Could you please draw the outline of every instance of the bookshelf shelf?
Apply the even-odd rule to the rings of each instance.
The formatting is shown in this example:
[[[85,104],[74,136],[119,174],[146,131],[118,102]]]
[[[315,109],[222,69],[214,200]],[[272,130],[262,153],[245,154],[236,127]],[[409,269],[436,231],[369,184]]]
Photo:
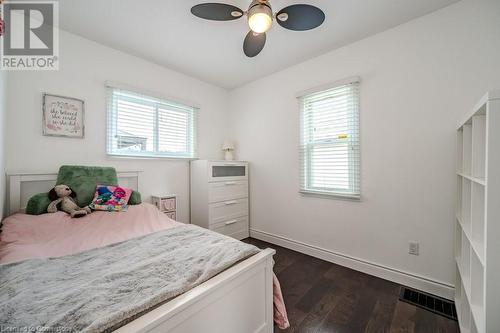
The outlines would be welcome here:
[[[484,249],[485,227],[485,187],[478,184],[472,184],[471,209],[471,221],[473,221],[471,228],[471,235],[470,239],[473,247],[481,262],[484,262]]]
[[[500,236],[500,194],[500,161],[498,157],[500,149],[500,134],[497,130],[500,125],[500,90],[485,95],[457,130],[457,208],[455,228],[455,242],[456,276],[455,299],[461,332],[481,333],[500,332],[500,317],[498,313],[500,306],[500,244],[498,240]]]
[[[459,216],[457,214],[457,225],[460,226],[461,231],[460,240],[465,237],[468,244],[469,244],[470,248],[475,254],[479,259],[480,263],[484,266],[484,255],[481,254],[485,252],[484,251],[483,244],[478,244],[473,241],[469,231],[463,229],[463,225]],[[461,245],[459,249],[455,249],[455,254],[460,253],[460,257],[461,257],[462,247]],[[458,241],[458,235],[456,234],[455,233],[456,241]]]
[[[485,184],[485,179],[483,178],[473,177],[469,175],[467,175],[461,172],[458,172],[457,175],[461,177],[469,180],[477,184],[484,186]]]
[[[463,178],[462,181],[462,191],[461,216],[460,214],[462,224],[462,228],[467,235],[471,234],[470,233],[471,227],[471,198],[472,184],[470,180]]]

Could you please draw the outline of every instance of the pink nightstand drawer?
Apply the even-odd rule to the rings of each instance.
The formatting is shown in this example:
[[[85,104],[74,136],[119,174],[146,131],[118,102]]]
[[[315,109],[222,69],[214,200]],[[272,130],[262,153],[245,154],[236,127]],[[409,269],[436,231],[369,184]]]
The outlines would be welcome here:
[[[175,211],[173,212],[166,212],[165,214],[171,219],[176,220],[176,213]]]
[[[171,211],[176,210],[176,198],[166,198],[161,200],[161,208],[159,208],[163,211]]]

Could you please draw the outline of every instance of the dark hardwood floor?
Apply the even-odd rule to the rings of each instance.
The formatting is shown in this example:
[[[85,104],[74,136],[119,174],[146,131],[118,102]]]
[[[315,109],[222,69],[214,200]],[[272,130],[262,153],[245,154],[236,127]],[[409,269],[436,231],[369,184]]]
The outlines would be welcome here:
[[[381,332],[400,333],[410,333],[459,332],[457,322],[451,320],[398,300],[400,285],[312,257],[281,247],[254,239],[249,238],[244,241],[255,245],[260,248],[272,247],[276,250],[274,270],[280,281],[291,327],[285,331],[275,328],[275,332],[346,333],[377,333]]]

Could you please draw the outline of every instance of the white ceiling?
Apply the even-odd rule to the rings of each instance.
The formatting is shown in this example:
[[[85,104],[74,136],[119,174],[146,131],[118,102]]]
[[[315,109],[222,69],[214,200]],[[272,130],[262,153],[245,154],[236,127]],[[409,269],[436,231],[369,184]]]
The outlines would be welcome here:
[[[403,23],[458,1],[459,0],[300,0],[270,0],[275,12],[288,5],[295,3],[306,3],[314,5],[322,9],[326,15],[325,23],[317,29],[305,32],[297,32],[286,30],[275,23],[268,33],[266,47],[256,58],[247,58],[242,52],[242,44],[248,29],[245,18],[226,22],[206,21],[193,16],[190,12],[191,6],[204,2],[217,2],[213,0],[65,0],[60,2],[60,27],[65,30],[125,52],[132,54],[225,88],[231,89],[271,73]],[[232,4],[246,10],[251,0],[221,1]]]

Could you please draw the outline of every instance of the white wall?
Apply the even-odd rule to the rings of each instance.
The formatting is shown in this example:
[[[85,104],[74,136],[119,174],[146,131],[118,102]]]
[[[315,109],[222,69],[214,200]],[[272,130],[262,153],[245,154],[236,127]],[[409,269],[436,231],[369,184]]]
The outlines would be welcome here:
[[[5,205],[6,181],[5,170],[6,156],[6,136],[7,138],[6,129],[6,120],[7,104],[6,100],[7,78],[7,71],[0,71],[0,221],[6,213],[4,210]]]
[[[199,154],[201,158],[221,158],[219,149],[228,123],[226,109],[228,95],[227,91],[165,68],[65,32],[60,33],[60,71],[12,72],[9,76],[8,97],[9,112],[7,117],[9,144],[7,150],[7,172],[47,172],[56,171],[61,164],[104,165],[114,166],[119,170],[144,170],[141,179],[141,191],[147,201],[152,193],[175,193],[179,194],[178,219],[182,221],[189,221],[189,163],[184,161],[157,159],[131,159],[109,158],[105,153],[106,121],[105,81],[110,80],[183,101],[190,101],[201,107],[199,117]],[[42,136],[42,92],[78,98],[85,100],[85,139],[74,139]]]
[[[251,83],[231,92],[231,106],[234,136],[238,139],[240,158],[251,162],[251,228],[284,237],[374,263],[454,285],[453,242],[455,172],[455,129],[464,115],[487,90],[500,87],[500,1],[466,0],[431,14]],[[361,76],[362,202],[303,196],[298,194],[299,182],[298,158],[299,122],[295,93],[354,75]],[[409,240],[420,241],[420,256],[407,255]]]
[[[106,115],[104,81],[111,80],[200,105],[199,130],[199,150],[201,158],[220,158],[219,144],[226,137],[228,125],[232,125],[232,136],[239,140],[239,158],[251,161],[251,228],[453,285],[452,235],[455,180],[454,174],[455,128],[462,117],[486,90],[500,87],[500,42],[500,3],[494,0],[465,0],[442,10],[256,81],[230,92],[65,32],[61,32],[60,70],[53,72],[11,72],[9,76],[7,109],[8,141],[6,164],[7,172],[53,172],[62,164],[111,165],[120,170],[143,170],[142,191],[146,198],[153,192],[174,192],[179,194],[179,219],[188,221],[189,174],[187,162],[159,159],[143,160],[108,158],[105,152]],[[297,92],[354,75],[361,75],[362,201],[358,202],[302,196],[298,194],[298,108],[295,98]],[[42,136],[42,92],[64,95],[84,99],[86,103],[86,138],[82,140]],[[407,255],[409,240],[420,241],[421,253],[419,257]]]

